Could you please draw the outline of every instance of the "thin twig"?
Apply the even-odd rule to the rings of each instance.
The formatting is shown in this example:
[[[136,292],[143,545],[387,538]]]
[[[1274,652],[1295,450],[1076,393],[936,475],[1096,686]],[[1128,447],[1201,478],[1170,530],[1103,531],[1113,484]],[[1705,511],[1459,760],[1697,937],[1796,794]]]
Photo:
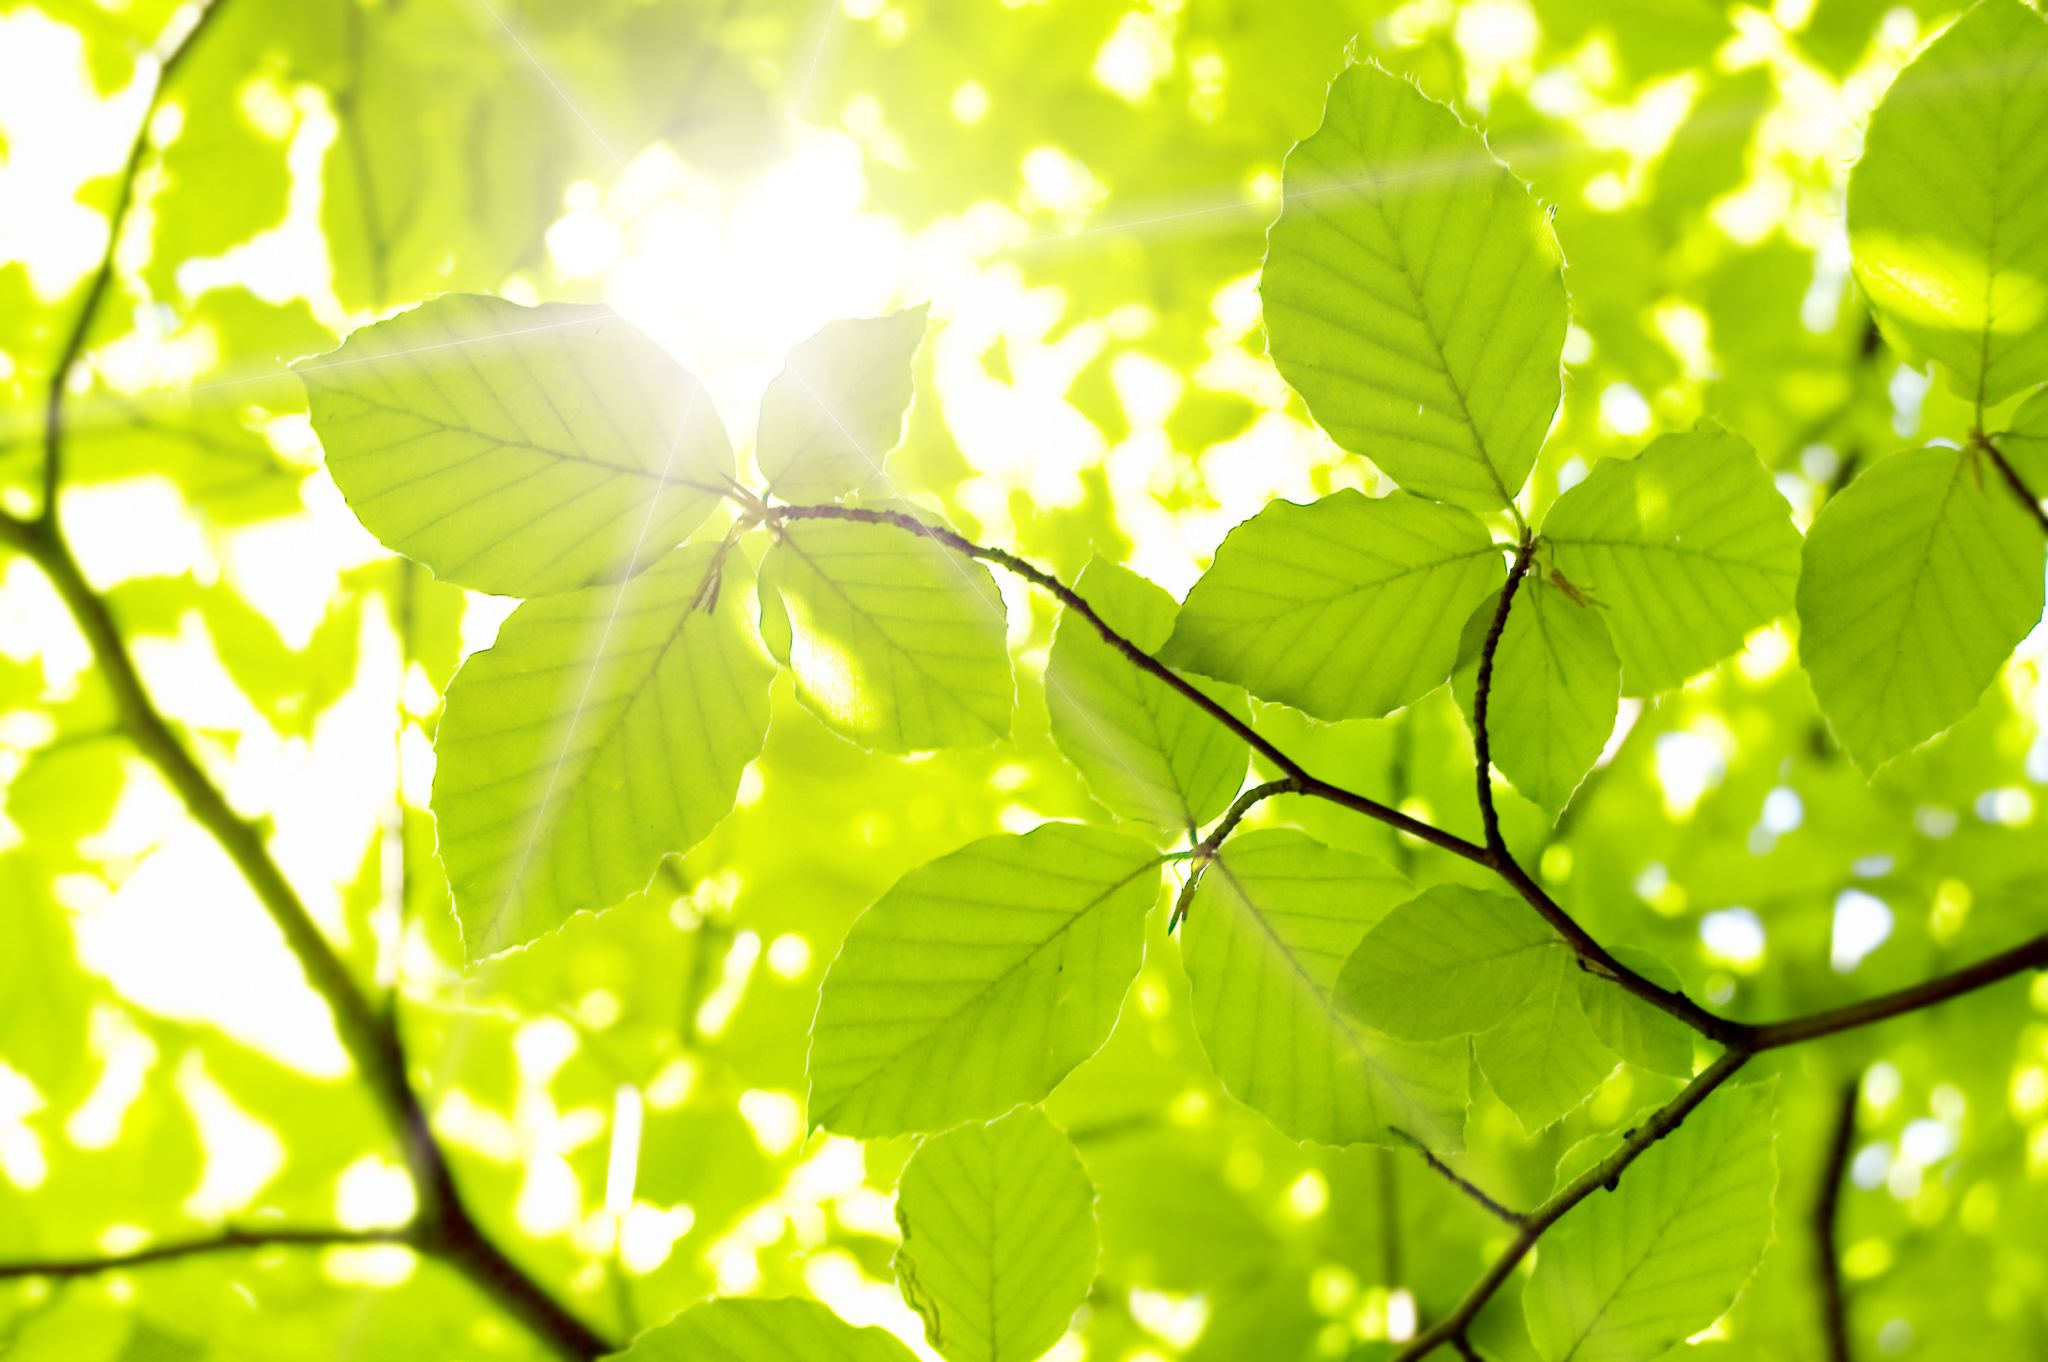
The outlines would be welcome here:
[[[93,323],[113,279],[121,234],[133,202],[135,185],[151,144],[151,123],[180,66],[196,51],[200,40],[225,9],[227,0],[215,0],[202,9],[186,33],[163,58],[127,158],[116,183],[114,203],[108,215],[107,244],[50,374],[45,413],[42,501],[37,518],[44,524],[54,523],[57,494],[62,471],[64,404],[70,374],[82,355]]]
[[[1568,914],[1505,849],[1493,851],[1318,777],[1172,669],[1112,627],[1074,589],[1013,553],[977,544],[955,532],[900,511],[829,504],[768,507],[755,502],[760,519],[774,525],[803,520],[838,520],[887,526],[934,541],[967,557],[993,563],[1042,589],[1088,621],[1098,634],[1136,667],[1162,680],[1236,735],[1293,782],[1292,793],[1320,798],[1384,822],[1401,832],[1492,870],[1551,925],[1588,967],[1734,1053],[1747,1054],[1847,1030],[1927,1007],[2048,962],[2048,937],[2038,938],[1976,965],[1865,1002],[1805,1017],[1761,1025],[1731,1020],[1703,1008],[1680,991],[1663,989],[1620,962]]]
[[[1860,1082],[1855,1077],[1846,1083],[1839,1097],[1812,1217],[1816,1282],[1821,1300],[1823,1328],[1829,1362],[1853,1362],[1846,1305],[1841,1276],[1838,1236],[1841,1193],[1853,1144]]]
[[[1214,699],[1110,625],[1078,592],[1016,554],[975,543],[951,530],[897,510],[819,504],[759,508],[762,519],[778,526],[791,521],[835,520],[888,526],[938,543],[966,557],[993,563],[1047,592],[1084,619],[1131,664],[1164,682],[1247,744],[1295,784],[1294,793],[1319,798],[1387,824],[1402,833],[1499,873],[1591,966],[1632,993],[1717,1041],[1735,1026],[1698,1007],[1681,993],[1665,990],[1620,962],[1584,930],[1511,859],[1368,797],[1319,778]]]
[[[1492,783],[1492,765],[1488,718],[1496,656],[1518,590],[1529,569],[1535,548],[1535,538],[1525,536],[1520,544],[1480,650],[1475,688],[1473,722],[1478,805],[1487,849],[1496,858],[1509,854],[1501,834]]]
[[[1681,1092],[1623,1140],[1619,1148],[1528,1215],[1512,1243],[1453,1310],[1397,1354],[1393,1362],[1416,1362],[1441,1346],[1453,1345],[1548,1229],[1595,1190],[1616,1185],[1627,1168],[1653,1145],[1678,1128],[1687,1115],[1740,1069],[1749,1056],[1730,1051],[1701,1073]]]
[[[63,1257],[49,1259],[0,1261],[0,1281],[30,1278],[75,1279],[207,1255],[279,1247],[321,1248],[386,1244],[413,1245],[413,1230],[409,1227],[364,1230],[279,1228],[269,1229],[230,1228],[203,1238],[152,1245],[125,1253]]]
[[[1448,1166],[1423,1142],[1405,1131],[1395,1128],[1392,1133],[1408,1143],[1422,1158],[1428,1166],[1492,1215],[1511,1225],[1520,1226],[1526,1223],[1527,1217],[1501,1204],[1482,1189]]]
[[[1987,455],[1993,463],[2012,492],[2042,528],[2044,534],[2048,534],[2048,509],[2044,509],[2041,498],[2027,484],[2013,465],[1982,430],[1973,430],[1970,438],[1973,446]]]
[[[2048,934],[2043,934],[1994,956],[1940,976],[1865,1001],[1775,1023],[1743,1028],[1742,1047],[1754,1051],[1775,1049],[1858,1028],[1933,1006],[2031,970],[2048,968]]]

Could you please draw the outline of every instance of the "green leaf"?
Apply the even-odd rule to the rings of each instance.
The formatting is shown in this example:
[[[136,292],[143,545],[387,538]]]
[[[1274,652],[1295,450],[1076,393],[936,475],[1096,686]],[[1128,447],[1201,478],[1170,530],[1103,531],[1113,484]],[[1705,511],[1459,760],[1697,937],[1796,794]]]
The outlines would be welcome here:
[[[1505,1020],[1540,983],[1547,957],[1566,948],[1527,904],[1503,894],[1452,884],[1434,886],[1389,911],[1344,962],[1337,990],[1339,1007],[1368,1025],[1395,1035],[1425,1040],[1487,1031]]]
[[[763,399],[756,441],[756,459],[766,483],[765,494],[789,502],[825,501],[869,487],[886,486],[882,463],[899,440],[913,391],[912,360],[926,330],[927,308],[919,305],[884,317],[834,321],[788,353],[784,369],[769,385]]]
[[[1275,828],[1231,838],[1203,873],[1180,931],[1182,957],[1192,984],[1195,1027],[1225,1088],[1294,1138],[1328,1144],[1397,1143],[1396,1129],[1439,1150],[1461,1147],[1467,1071],[1462,1043],[1419,1044],[1376,1033],[1337,1008],[1333,997],[1344,962],[1380,915],[1410,892],[1406,879],[1376,861],[1323,846],[1296,831]]]
[[[1014,697],[1002,599],[988,570],[927,538],[884,525],[815,519],[788,524],[763,562],[760,587],[763,634],[777,658],[792,669],[799,699],[834,731],[871,749],[900,753],[988,743],[1008,736]]]
[[[1474,605],[1499,586],[1506,572],[1485,525],[1468,512],[1406,496],[1373,499],[1348,488],[1308,505],[1276,500],[1227,535],[1211,566],[1190,593],[1161,657],[1177,666],[1244,686],[1257,696],[1290,704],[1320,718],[1375,717],[1421,697],[1447,678],[1456,660],[1462,625]]]
[[[331,475],[362,523],[388,547],[426,565],[439,577],[477,590],[525,598],[579,588],[653,562],[707,518],[734,466],[727,436],[702,386],[656,346],[606,308],[562,305],[527,308],[496,298],[454,294],[355,332],[338,351],[298,366]]]
[[[1524,794],[1556,819],[1600,754],[1614,730],[1620,692],[1620,665],[1601,611],[1589,601],[1582,601],[1533,574],[1516,593],[1495,656],[1487,720],[1493,765]],[[1469,721],[1474,714],[1478,660],[1476,647],[1454,677],[1454,689]],[[1488,600],[1473,615],[1481,640],[1493,617],[1495,603]]]
[[[914,1362],[911,1351],[882,1328],[850,1326],[823,1305],[799,1298],[779,1299],[724,1299],[704,1302],[641,1334],[624,1352],[613,1355],[625,1362]]]
[[[525,602],[507,619],[494,646],[470,657],[450,686],[438,734],[433,807],[466,952],[472,960],[535,940],[580,910],[600,908],[646,888],[663,857],[690,848],[731,809],[744,767],[760,753],[768,721],[768,690],[774,672],[747,617],[744,560],[709,544],[682,548],[631,581]]]
[[[1790,607],[1799,571],[1800,540],[1786,504],[1746,440],[1703,421],[1691,432],[1660,436],[1632,460],[1603,461],[1553,505],[1542,528],[1555,566],[1575,589],[1597,601],[1621,662],[1624,692],[1642,696],[1673,687],[1737,650],[1748,632],[1769,622]]]
[[[1776,1177],[1772,1131],[1772,1096],[1768,1085],[1727,1089],[1705,1101],[1681,1126],[1626,1169],[1616,1191],[1593,1194],[1568,1213],[1545,1236],[1523,1299],[1531,1334],[1544,1362],[1639,1362],[1659,1355],[1717,1320],[1734,1301],[1756,1266],[1769,1239]]]
[[[1578,978],[1579,1003],[1601,1043],[1635,1066],[1672,1077],[1689,1078],[1693,1072],[1692,1032],[1683,1023],[1594,971],[1580,971]],[[1664,961],[1647,952],[1624,946],[1612,948],[1616,959],[1651,982],[1673,992],[1681,991],[1682,981]]]
[[[1535,985],[1500,1024],[1474,1038],[1474,1056],[1498,1096],[1512,1109],[1527,1132],[1542,1131],[1582,1103],[1614,1070],[1617,1056],[1599,1041],[1579,1002],[1578,978],[1584,973],[1577,959],[1560,945],[1531,957],[1537,964]]]
[[[907,874],[856,921],[824,981],[812,1034],[809,1062],[811,1122],[839,1133],[863,1137],[940,1130],[1040,1099],[1106,1039],[1143,954],[1143,918],[1158,896],[1157,855],[1133,839],[1082,824],[1050,823],[1024,834],[987,837]]]
[[[1175,835],[1201,826],[1224,810],[1243,784],[1249,756],[1246,744],[1160,679],[1136,668],[1083,617],[1065,609],[1056,628],[1044,675],[1052,738],[1087,781],[1096,798],[1117,815]],[[1125,569],[1097,557],[1076,580],[1075,589],[1108,624],[1143,649],[1156,652],[1171,634],[1177,607],[1169,593]],[[1241,719],[1251,718],[1242,692],[1233,687],[1213,687],[1216,698]]]
[[[1901,72],[1870,119],[1862,157],[1849,175],[1847,215],[1854,270],[1888,339],[1904,354],[1943,364],[1953,390],[1983,409],[2039,382],[2048,369],[2048,163],[2048,23],[2018,0],[1984,0],[1950,26]]]
[[[967,1126],[923,1142],[906,1167],[898,1188],[897,1215],[902,1241],[894,1265],[905,1300],[924,1318],[927,1342],[950,1362],[1030,1362],[1058,1342],[1094,1280],[1098,1251],[1094,1188],[1066,1136],[1035,1107],[1024,1107],[989,1125]]]
[[[1985,458],[1950,448],[1931,448],[1894,455],[1873,465],[1824,507],[1808,535],[1798,596],[1801,656],[1821,709],[1844,748],[1864,767],[1872,769],[1942,731],[1972,709],[2018,643],[2041,618],[2043,607],[2043,535]]]
[[[1407,490],[1479,511],[1509,506],[1527,478],[1561,398],[1561,352],[1568,322],[1559,251],[1546,214],[1521,184],[1493,158],[1482,138],[1408,82],[1369,63],[1343,71],[1331,87],[1322,125],[1285,160],[1282,213],[1271,230],[1260,288],[1270,349],[1279,370],[1338,444],[1371,459]]]

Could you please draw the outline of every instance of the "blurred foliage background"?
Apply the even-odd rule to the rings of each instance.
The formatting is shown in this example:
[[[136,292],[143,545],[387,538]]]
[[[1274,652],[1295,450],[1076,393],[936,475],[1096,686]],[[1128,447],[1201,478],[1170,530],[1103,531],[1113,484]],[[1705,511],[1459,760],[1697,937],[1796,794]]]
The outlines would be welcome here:
[[[1848,280],[1842,186],[1871,106],[1949,1],[1492,0],[1290,4],[1264,0],[226,0],[157,108],[120,240],[106,230],[156,60],[194,15],[162,0],[0,3],[0,506],[34,510],[50,377],[104,251],[116,262],[70,393],[65,526],[161,704],[275,852],[353,968],[398,1010],[433,1114],[491,1231],[586,1317],[621,1336],[710,1294],[805,1294],[916,1339],[916,1321],[888,1283],[894,1179],[910,1144],[806,1136],[802,1060],[819,977],[856,912],[904,871],[980,835],[1086,811],[1088,794],[1049,745],[1036,677],[1053,620],[1047,601],[1012,594],[1012,645],[1027,663],[1015,746],[893,763],[856,753],[778,691],[770,741],[731,818],[643,897],[463,974],[425,808],[440,690],[508,610],[385,558],[326,480],[288,361],[331,348],[353,326],[443,290],[611,303],[702,377],[739,433],[785,349],[830,319],[931,299],[935,325],[896,482],[1070,579],[1098,551],[1183,591],[1227,529],[1268,501],[1378,481],[1314,429],[1264,357],[1254,284],[1286,149],[1315,126],[1328,80],[1354,52],[1456,104],[1554,212],[1574,313],[1563,410],[1536,476],[1537,508],[1600,460],[1709,414],[1756,444],[1802,524],[1859,463],[1969,415],[1881,346]],[[393,1224],[411,1209],[404,1171],[299,968],[233,868],[116,729],[104,680],[43,574],[18,554],[0,561],[0,1260],[92,1256],[236,1223]],[[1868,782],[1831,747],[1782,625],[1685,690],[1627,708],[1611,754],[1555,830],[1511,794],[1503,816],[1566,907],[1603,939],[1656,948],[1713,1007],[1758,1019],[1862,997],[1990,952],[2039,925],[2047,882],[2048,697],[2039,632],[1968,721]],[[1407,1155],[1298,1146],[1226,1097],[1206,1071],[1175,957],[1155,951],[1110,1043],[1051,1100],[1101,1190],[1104,1272],[1060,1359],[1370,1358],[1457,1299],[1506,1234]],[[2048,981],[1994,991],[1782,1058],[1779,1235],[1754,1287],[1695,1350],[1705,1360],[1820,1356],[1811,1208],[1840,1092],[1861,1085],[1842,1240],[1856,1336],[1869,1358],[2048,1357]],[[0,1356],[23,1359],[526,1358],[538,1346],[447,1272],[394,1246],[206,1257],[80,1281],[0,1283]],[[1470,740],[1446,690],[1392,720],[1319,725],[1270,712],[1275,738],[1331,777],[1472,837]],[[1463,1168],[1513,1205],[1543,1197],[1560,1154],[1676,1088],[1623,1070],[1584,1108],[1533,1141],[1482,1091]],[[1335,810],[1285,798],[1262,812],[1439,879],[1472,873]],[[1504,1324],[1480,1339],[1500,1359],[1527,1349]]]

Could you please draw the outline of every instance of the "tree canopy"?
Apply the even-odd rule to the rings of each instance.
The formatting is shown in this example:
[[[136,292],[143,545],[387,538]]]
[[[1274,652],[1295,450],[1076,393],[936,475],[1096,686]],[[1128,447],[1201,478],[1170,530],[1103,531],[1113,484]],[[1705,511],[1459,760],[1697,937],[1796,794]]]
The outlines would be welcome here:
[[[2048,1353],[2048,810],[2048,18],[2026,0],[1644,4],[997,0],[303,0],[0,6],[0,1231],[0,1357],[95,1362],[604,1358],[638,1362],[1640,1361],[2020,1357]]]

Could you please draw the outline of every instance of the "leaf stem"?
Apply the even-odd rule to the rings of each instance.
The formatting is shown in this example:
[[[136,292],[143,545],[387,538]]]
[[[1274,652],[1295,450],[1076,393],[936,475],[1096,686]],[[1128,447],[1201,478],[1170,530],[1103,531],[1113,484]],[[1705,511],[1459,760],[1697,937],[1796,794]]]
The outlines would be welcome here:
[[[1627,1134],[1618,1148],[1527,1216],[1511,1244],[1451,1312],[1396,1355],[1393,1362],[1414,1362],[1463,1337],[1474,1319],[1550,1227],[1595,1191],[1615,1186],[1628,1167],[1657,1142],[1677,1129],[1686,1117],[1747,1062],[1749,1055],[1731,1050],[1698,1075],[1679,1094],[1636,1129]]]
[[[1168,921],[1168,930],[1172,931],[1185,919],[1204,868],[1215,856],[1223,843],[1254,806],[1275,795],[1299,792],[1300,782],[1290,777],[1261,784],[1242,793],[1223,814],[1209,834],[1198,841],[1184,855],[1190,863],[1190,874],[1182,887]]]

